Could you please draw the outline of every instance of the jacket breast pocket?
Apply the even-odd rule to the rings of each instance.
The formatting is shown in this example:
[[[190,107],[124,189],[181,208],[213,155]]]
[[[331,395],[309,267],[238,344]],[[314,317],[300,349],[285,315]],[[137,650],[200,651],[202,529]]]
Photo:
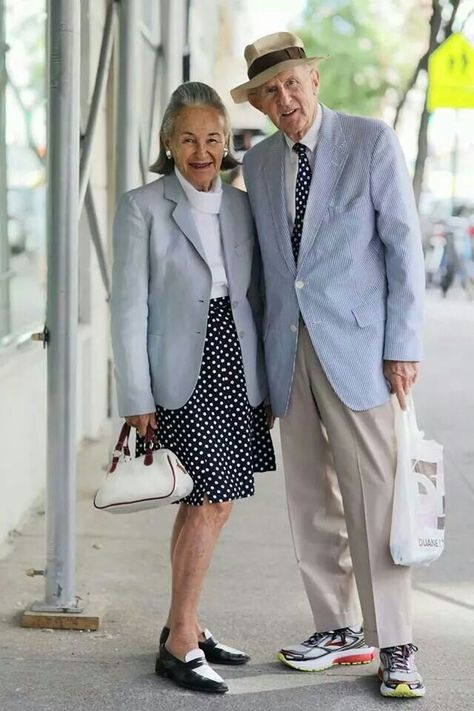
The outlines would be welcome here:
[[[384,299],[378,299],[373,301],[363,303],[353,308],[352,313],[354,316],[359,327],[363,328],[375,323],[386,321],[386,305]]]
[[[342,203],[336,203],[330,204],[328,210],[329,214],[336,215],[340,215],[346,213],[354,212],[366,206],[368,202],[368,198],[364,195],[357,195]]]

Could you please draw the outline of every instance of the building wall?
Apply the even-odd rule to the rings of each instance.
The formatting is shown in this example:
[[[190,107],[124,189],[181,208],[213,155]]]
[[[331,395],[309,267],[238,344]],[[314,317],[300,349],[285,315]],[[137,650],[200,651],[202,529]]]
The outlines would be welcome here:
[[[0,420],[1,424],[0,491],[0,542],[5,541],[11,531],[21,526],[22,519],[44,490],[46,479],[46,352],[39,343],[30,341],[26,336],[20,346],[16,343],[0,350]],[[108,333],[108,306],[88,228],[87,220],[84,213],[80,219],[79,236],[79,280],[80,284],[78,349],[77,354],[77,398],[76,440],[78,444],[86,437],[93,438],[99,437],[107,417],[108,401],[107,375],[109,354]],[[82,23],[81,44],[81,103],[82,125],[85,125],[99,54],[106,4],[105,0],[81,2]],[[91,180],[106,250],[110,228],[108,163],[110,159],[110,145],[107,140],[107,119],[110,105],[103,107],[98,124],[92,165]],[[38,330],[42,330],[43,324],[38,323]]]
[[[24,514],[43,488],[45,477],[45,454],[46,382],[45,374],[46,366],[45,354],[40,345],[27,342],[23,347],[14,347],[0,354],[0,420],[1,424],[0,491],[0,543],[6,538],[9,532],[18,527]]]
[[[46,351],[26,335],[0,350],[0,441],[1,445],[0,470],[0,544],[8,539],[9,533],[20,527],[23,519],[44,490],[46,479]],[[79,324],[77,358],[77,400],[76,441],[79,447],[83,439],[100,437],[114,403],[114,383],[110,379],[112,361],[109,334],[109,308],[86,215],[84,210],[80,218],[78,251],[79,273]],[[156,158],[161,113],[172,89],[181,82],[186,0],[142,0],[140,5],[143,21],[139,29],[141,39],[139,70],[143,77],[139,87],[140,103],[138,107],[145,165]],[[115,186],[115,151],[117,87],[119,81],[117,45],[114,50],[104,106],[101,110],[94,142],[90,179],[100,227],[103,247],[110,267],[112,253],[111,244],[111,230],[116,201]],[[81,131],[85,130],[96,74],[108,0],[81,0]],[[159,73],[154,98],[151,77],[156,62],[152,44],[162,46],[162,56],[158,65]],[[145,179],[156,179],[154,174],[145,174]],[[44,324],[38,322],[36,330],[41,331]]]

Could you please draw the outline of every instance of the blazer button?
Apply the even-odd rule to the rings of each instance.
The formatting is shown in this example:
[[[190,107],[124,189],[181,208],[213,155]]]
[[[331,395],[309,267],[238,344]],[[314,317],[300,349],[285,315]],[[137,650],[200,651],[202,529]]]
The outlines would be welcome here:
[[[304,281],[299,280],[295,282],[295,285],[296,289],[301,289],[303,288],[305,284]]]
[[[239,302],[236,300],[235,299],[232,303],[232,307],[235,307],[233,308],[237,307]]]
[[[239,336],[242,340],[244,337],[245,333],[244,331],[241,331],[239,332]]]
[[[290,326],[290,330],[295,333],[298,331],[296,330],[298,330],[296,325],[295,324],[291,324]]]

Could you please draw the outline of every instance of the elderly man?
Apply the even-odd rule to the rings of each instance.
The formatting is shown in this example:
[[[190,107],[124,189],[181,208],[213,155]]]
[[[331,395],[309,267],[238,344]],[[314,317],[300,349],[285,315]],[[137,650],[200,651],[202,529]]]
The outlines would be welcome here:
[[[335,665],[371,662],[379,647],[381,692],[386,697],[424,696],[425,688],[415,665],[411,623],[411,570],[394,565],[390,555],[389,542],[396,454],[392,392],[403,409],[417,374],[420,357],[424,283],[423,258],[415,203],[402,152],[394,132],[383,121],[336,113],[317,101],[320,57],[307,57],[301,40],[291,33],[283,32],[262,37],[245,49],[249,80],[231,91],[235,103],[247,101],[270,118],[279,130],[246,153],[244,175],[257,227],[264,268],[266,300],[264,339],[273,414],[281,418],[281,433],[289,512],[296,554],[317,631],[303,643],[282,648],[278,659],[296,670],[317,671]],[[362,630],[355,582],[363,617]]]

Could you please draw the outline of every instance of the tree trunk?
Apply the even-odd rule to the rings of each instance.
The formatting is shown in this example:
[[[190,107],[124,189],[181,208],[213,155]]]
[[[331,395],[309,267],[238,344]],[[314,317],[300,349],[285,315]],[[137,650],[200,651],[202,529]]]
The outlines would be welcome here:
[[[423,183],[426,160],[428,153],[428,123],[430,114],[426,106],[426,100],[421,117],[418,136],[418,149],[413,178],[413,186],[417,208],[418,207],[422,189]]]
[[[401,113],[406,101],[408,95],[411,90],[415,84],[419,75],[420,71],[427,69],[428,63],[429,54],[427,51],[420,59],[416,68],[403,93],[400,98],[396,108],[396,111],[393,123],[393,128],[396,129]]]
[[[440,43],[438,37],[443,23],[442,8],[439,0],[432,0],[433,11],[430,20],[429,50],[421,57],[415,70],[404,92],[400,98],[396,111],[394,123],[395,128],[409,91],[415,84],[420,72],[427,71],[429,58],[432,53],[439,47]],[[428,88],[427,86],[422,114],[420,121],[418,136],[418,151],[415,166],[413,184],[416,202],[418,207],[422,190],[426,160],[428,155],[428,129],[429,113],[426,105]],[[444,28],[444,36],[443,41],[452,34],[454,24],[461,0],[451,0],[451,15]]]
[[[413,180],[413,187],[415,195],[416,204],[418,208],[423,185],[426,159],[428,154],[428,125],[429,113],[427,109],[427,104],[428,84],[425,93],[422,115],[421,116],[418,134],[418,149]],[[430,36],[429,40],[428,57],[432,54],[439,45],[437,38],[442,22],[442,14],[439,0],[432,0],[433,11],[430,20]],[[459,1],[456,4],[456,8]]]

